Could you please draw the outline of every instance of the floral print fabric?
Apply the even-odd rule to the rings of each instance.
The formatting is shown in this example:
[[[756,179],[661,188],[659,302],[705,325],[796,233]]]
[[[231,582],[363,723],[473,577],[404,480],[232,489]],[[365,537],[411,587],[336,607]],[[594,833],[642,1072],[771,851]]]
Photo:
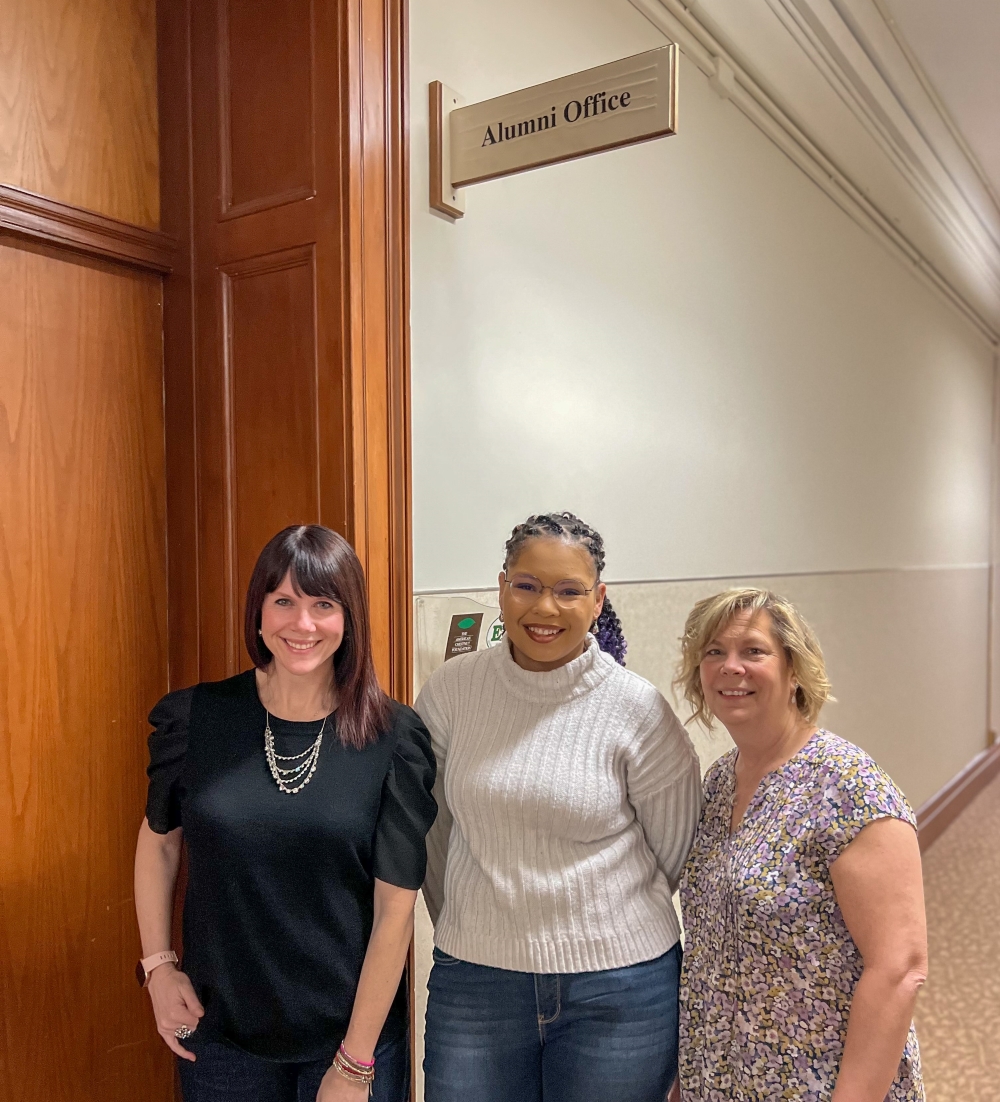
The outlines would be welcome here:
[[[853,992],[862,971],[862,958],[846,927],[834,894],[829,867],[866,824],[888,816],[916,825],[913,812],[890,778],[860,748],[822,729],[791,760],[764,778],[732,837],[729,833],[735,787],[735,749],[716,762],[705,777],[706,804],[680,888],[686,937],[681,989],[680,1071],[682,1099],[693,1102],[828,1102],[834,1089],[844,1043]],[[911,1024],[901,1063],[886,1102],[924,1102],[917,1038]]]

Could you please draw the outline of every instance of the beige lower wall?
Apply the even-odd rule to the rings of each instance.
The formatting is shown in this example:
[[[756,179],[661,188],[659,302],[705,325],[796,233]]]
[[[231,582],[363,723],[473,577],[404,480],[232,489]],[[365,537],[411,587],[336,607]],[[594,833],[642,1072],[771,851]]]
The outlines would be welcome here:
[[[987,704],[988,570],[984,568],[899,571],[609,586],[630,642],[629,665],[669,695],[669,684],[678,654],[677,636],[693,602],[732,584],[766,585],[795,602],[821,640],[837,702],[825,707],[820,723],[867,750],[902,788],[915,808],[928,799],[986,745]],[[692,730],[703,760],[717,756],[718,741]]]
[[[696,600],[732,585],[766,585],[794,601],[820,636],[837,701],[825,708],[820,722],[869,751],[903,789],[915,808],[929,798],[986,745],[987,703],[988,569],[984,566],[971,567],[779,576],[775,577],[609,584],[609,595],[623,623],[628,645],[627,665],[659,687],[682,715],[670,685],[678,655],[678,641],[686,615]],[[426,594],[415,597],[415,691],[442,662],[450,619],[455,613],[497,608],[496,590],[449,594]],[[709,733],[693,725],[690,731],[706,767],[730,744],[724,732]]]
[[[799,575],[777,577],[609,584],[609,594],[621,619],[629,645],[628,666],[651,681],[673,701],[670,683],[678,655],[678,640],[688,611],[696,600],[732,585],[766,585],[794,601],[815,629],[824,649],[837,701],[823,710],[822,724],[866,749],[904,790],[914,808],[926,801],[986,745],[987,703],[988,569],[984,566],[950,568]],[[443,660],[450,620],[455,613],[483,610],[485,624],[497,605],[496,590],[420,595],[415,598],[415,690]],[[416,1022],[422,1031],[432,940],[430,921],[420,902],[417,920]],[[730,745],[726,732],[708,732],[694,725],[689,729],[705,768]],[[422,1098],[422,1074],[418,1066],[418,1098]]]

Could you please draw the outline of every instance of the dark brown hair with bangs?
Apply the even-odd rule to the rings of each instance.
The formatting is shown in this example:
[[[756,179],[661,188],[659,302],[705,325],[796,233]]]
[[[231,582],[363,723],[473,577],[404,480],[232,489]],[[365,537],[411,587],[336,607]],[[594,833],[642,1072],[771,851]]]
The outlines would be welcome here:
[[[336,733],[342,743],[359,749],[377,740],[390,724],[391,702],[378,683],[371,651],[371,636],[365,579],[361,564],[352,546],[336,532],[321,525],[295,525],[286,528],[273,537],[260,553],[248,586],[245,610],[245,645],[256,668],[267,669],[274,657],[260,635],[262,605],[267,595],[277,589],[287,573],[297,593],[333,599],[343,607],[345,622],[343,641],[333,655],[333,674],[337,692]]]

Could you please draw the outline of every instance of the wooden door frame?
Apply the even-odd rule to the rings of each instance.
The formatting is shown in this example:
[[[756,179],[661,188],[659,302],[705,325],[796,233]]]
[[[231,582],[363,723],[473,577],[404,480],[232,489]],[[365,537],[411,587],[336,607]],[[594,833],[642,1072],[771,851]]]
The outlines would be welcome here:
[[[410,419],[408,13],[407,0],[348,0],[345,38],[349,156],[346,165],[346,205],[349,232],[347,292],[350,314],[348,326],[354,470],[352,505],[355,548],[365,568],[370,598],[376,663],[386,688],[395,699],[411,704],[413,688],[413,630]],[[410,1016],[411,1102],[416,1102],[415,942],[411,936],[407,964]]]
[[[348,0],[345,43],[346,98],[349,153],[346,164],[346,209],[349,232],[347,287],[350,321],[345,327],[349,345],[354,471],[352,503],[355,548],[365,568],[370,596],[375,660],[384,685],[395,699],[411,704],[413,688],[413,631],[410,413],[410,348],[408,12],[407,0]],[[410,1016],[411,1102],[416,1102],[415,942],[411,937],[407,964]]]
[[[368,578],[376,664],[385,689],[398,700],[409,703],[412,696],[412,583],[410,433],[408,54],[407,6],[404,0],[347,0],[345,24],[345,98],[348,154],[345,164],[345,203],[347,239],[346,303],[352,439],[351,536]]]

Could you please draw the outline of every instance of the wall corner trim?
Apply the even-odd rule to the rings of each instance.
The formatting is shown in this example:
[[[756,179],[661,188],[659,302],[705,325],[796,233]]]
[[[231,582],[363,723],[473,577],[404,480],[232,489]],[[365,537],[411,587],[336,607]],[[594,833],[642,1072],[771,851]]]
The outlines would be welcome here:
[[[168,275],[173,268],[178,243],[166,234],[42,196],[11,185],[0,184],[0,235],[11,235],[81,254],[112,261],[160,275]]]
[[[938,792],[917,810],[918,834],[921,852],[925,852],[968,807],[973,801],[1000,773],[1000,744],[996,744],[979,754],[961,771]]]

